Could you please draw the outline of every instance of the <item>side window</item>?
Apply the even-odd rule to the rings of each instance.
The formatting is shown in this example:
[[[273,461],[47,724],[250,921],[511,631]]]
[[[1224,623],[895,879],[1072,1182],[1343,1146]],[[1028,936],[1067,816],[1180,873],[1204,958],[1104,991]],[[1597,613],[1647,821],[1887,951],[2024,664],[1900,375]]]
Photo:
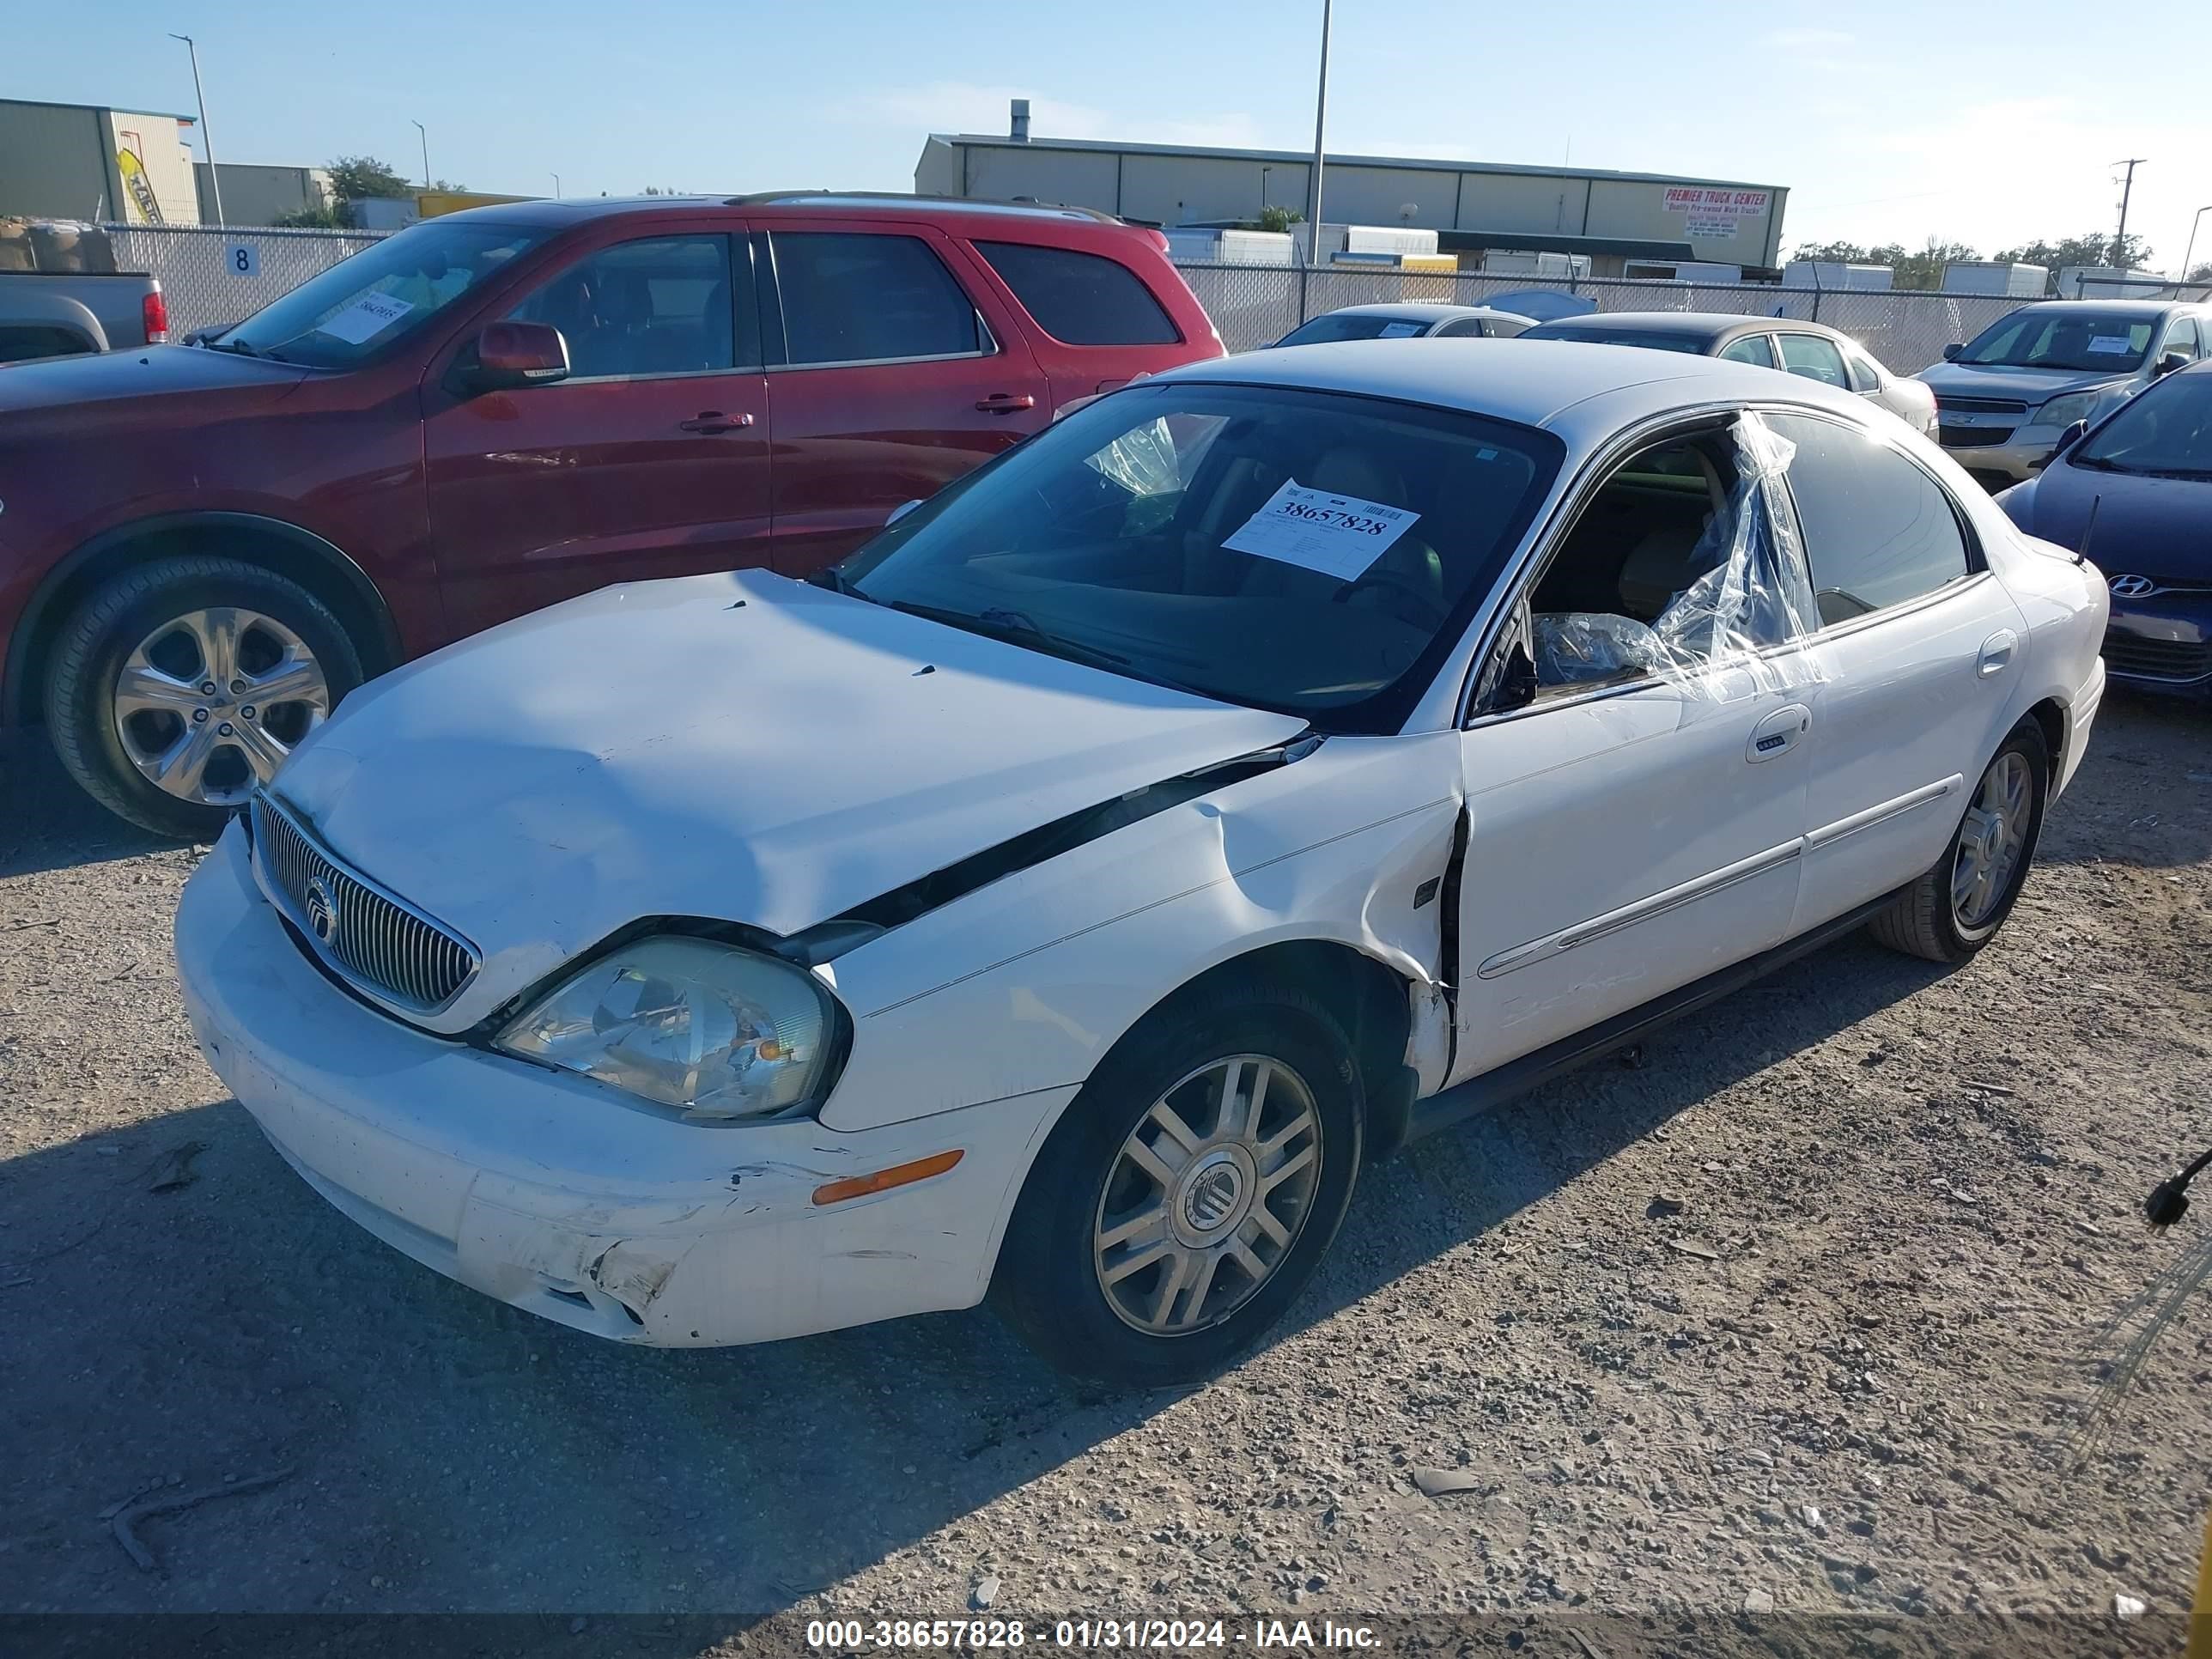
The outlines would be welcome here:
[[[1483,319],[1461,319],[1449,322],[1435,331],[1435,337],[1470,337],[1481,336],[1484,331]]]
[[[1805,416],[1768,416],[1772,428],[1795,447],[1786,474],[1802,531],[1820,622],[1830,626],[1911,600],[1966,577],[1971,562],[1957,508],[1936,483],[1905,458],[1838,423]]]
[[[1832,342],[1820,336],[1785,333],[1779,336],[1782,366],[1788,371],[1840,389],[1848,389],[1850,384],[1841,352]]]
[[[2185,317],[2177,319],[2170,327],[2166,338],[2160,349],[2160,356],[2173,351],[2182,351],[2193,361],[2202,355],[2198,325],[2193,319]]]
[[[1855,392],[1869,394],[1877,392],[1882,388],[1881,373],[1869,357],[1856,352],[1847,353],[1850,387]]]
[[[1787,641],[1810,625],[1801,580],[1784,580],[1768,514],[1768,489],[1729,425],[1662,441],[1620,464],[1586,500],[1527,597],[1522,629],[1539,700],[1611,684],[1698,668],[1723,657]]]
[[[573,378],[658,376],[728,370],[760,362],[750,303],[734,303],[728,238],[718,234],[639,239],[603,248],[564,270],[534,292],[509,314],[513,319],[547,324],[560,329],[568,345]],[[735,320],[741,313],[747,323],[741,334]]]
[[[1758,334],[1747,336],[1732,343],[1718,354],[1722,359],[1771,368],[1777,366],[1772,349],[1767,335]]]
[[[1112,258],[1077,251],[1025,244],[980,241],[973,245],[1010,289],[1027,313],[1047,334],[1068,344],[1098,346],[1176,343],[1182,337],[1166,312],[1137,274]]]
[[[969,356],[992,349],[971,300],[937,255],[921,238],[901,234],[777,232],[771,234],[788,362],[794,366]]]

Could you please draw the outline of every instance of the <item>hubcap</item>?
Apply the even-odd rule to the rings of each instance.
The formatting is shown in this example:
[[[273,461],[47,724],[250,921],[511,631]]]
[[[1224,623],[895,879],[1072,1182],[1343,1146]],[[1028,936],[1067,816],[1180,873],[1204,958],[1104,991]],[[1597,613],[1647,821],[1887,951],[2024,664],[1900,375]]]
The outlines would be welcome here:
[[[1961,929],[1974,930],[1987,925],[2008,890],[2024,851],[2030,819],[2032,775],[2026,759],[2014,751],[1998,757],[1985,773],[1958,834],[1951,889],[1954,918]]]
[[[173,797],[198,805],[231,806],[243,801],[256,782],[269,780],[300,739],[330,713],[330,688],[319,662],[295,633],[267,615],[236,607],[212,607],[178,616],[149,634],[124,662],[113,688],[113,721],[124,750],[140,774]]]
[[[1267,1056],[1243,1054],[1214,1062],[1185,1076],[1155,1102],[1122,1146],[1107,1180],[1094,1220],[1094,1257],[1098,1282],[1116,1316],[1131,1327],[1152,1334],[1180,1335],[1222,1322],[1261,1289],[1286,1257],[1311,1212],[1322,1168],[1321,1121],[1310,1092],[1297,1073]]]

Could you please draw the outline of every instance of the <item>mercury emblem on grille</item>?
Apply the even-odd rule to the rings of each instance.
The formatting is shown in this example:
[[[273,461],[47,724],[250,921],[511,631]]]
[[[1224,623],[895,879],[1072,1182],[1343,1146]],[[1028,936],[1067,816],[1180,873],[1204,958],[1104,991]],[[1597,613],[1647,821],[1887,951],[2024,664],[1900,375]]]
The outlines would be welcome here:
[[[310,878],[306,886],[304,903],[307,921],[317,939],[326,947],[334,945],[338,930],[338,916],[336,903],[329,885],[322,878]]]

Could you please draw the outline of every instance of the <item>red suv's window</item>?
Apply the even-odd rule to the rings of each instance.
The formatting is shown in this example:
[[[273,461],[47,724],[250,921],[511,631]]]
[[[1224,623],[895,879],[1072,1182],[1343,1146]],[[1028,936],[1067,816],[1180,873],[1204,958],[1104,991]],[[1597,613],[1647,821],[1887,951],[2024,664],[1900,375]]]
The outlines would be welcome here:
[[[979,355],[989,349],[975,307],[951,274],[921,239],[902,234],[776,231],[772,240],[788,362],[796,366]]]
[[[1127,345],[1176,343],[1182,337],[1153,295],[1133,272],[1111,258],[1067,249],[1015,243],[979,242],[974,244],[1042,329],[1062,343],[1081,345]]]

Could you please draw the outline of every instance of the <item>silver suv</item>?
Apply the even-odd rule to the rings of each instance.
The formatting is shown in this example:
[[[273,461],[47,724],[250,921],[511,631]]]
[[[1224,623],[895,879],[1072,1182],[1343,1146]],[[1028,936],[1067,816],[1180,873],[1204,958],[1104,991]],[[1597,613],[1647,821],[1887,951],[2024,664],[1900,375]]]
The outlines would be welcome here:
[[[1997,490],[2033,477],[2051,455],[2063,431],[2076,421],[2094,421],[2163,374],[2212,353],[2212,307],[2153,301],[2051,301],[2031,304],[2007,315],[1966,344],[1946,347],[1944,362],[1918,374],[1936,394],[1942,447],[1987,487]]]

